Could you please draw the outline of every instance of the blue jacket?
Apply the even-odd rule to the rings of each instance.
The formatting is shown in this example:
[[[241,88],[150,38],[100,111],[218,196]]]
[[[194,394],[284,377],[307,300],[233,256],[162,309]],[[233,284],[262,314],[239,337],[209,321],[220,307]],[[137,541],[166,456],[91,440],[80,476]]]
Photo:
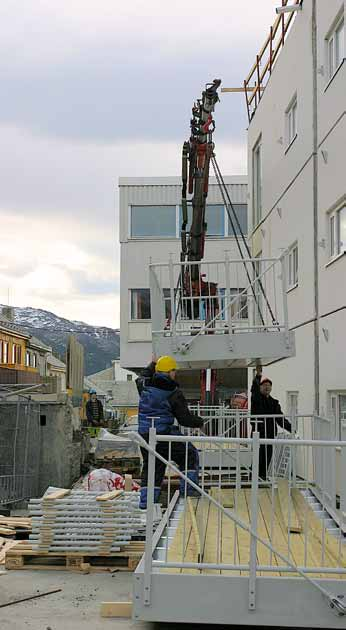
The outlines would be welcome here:
[[[139,404],[139,434],[148,434],[151,426],[155,426],[157,433],[169,433],[171,427],[174,423],[174,417],[169,400],[168,400],[173,391],[160,389],[152,386],[148,386],[143,389]],[[155,417],[154,424],[152,424],[152,418]]]
[[[140,395],[139,408],[139,433],[146,436],[152,426],[152,417],[155,417],[154,426],[157,432],[168,434],[175,431],[174,421],[175,417],[180,425],[197,428],[203,426],[203,420],[189,411],[187,403],[177,383],[164,374],[154,372],[154,363],[145,370],[142,378],[137,379],[137,387]]]

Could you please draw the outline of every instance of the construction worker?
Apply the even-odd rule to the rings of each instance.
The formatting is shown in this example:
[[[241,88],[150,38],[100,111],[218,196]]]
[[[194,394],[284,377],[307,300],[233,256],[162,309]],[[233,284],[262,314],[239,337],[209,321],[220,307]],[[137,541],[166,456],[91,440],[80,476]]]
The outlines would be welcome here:
[[[89,389],[89,399],[86,405],[86,412],[88,423],[92,426],[98,427],[102,425],[104,418],[103,406],[101,402],[97,397],[97,393],[95,389]]]
[[[271,379],[262,375],[262,366],[258,365],[256,368],[256,374],[252,384],[251,393],[251,415],[265,415],[266,417],[260,418],[256,421],[251,421],[252,430],[259,432],[261,438],[274,439],[277,434],[277,426],[283,427],[286,431],[291,432],[291,424],[286,418],[278,417],[283,415],[279,401],[271,396],[272,387],[272,383]],[[272,445],[261,445],[259,455],[259,477],[263,480],[267,480],[267,473],[272,457]]]
[[[167,356],[161,356],[156,363],[155,358],[152,362],[143,372],[136,382],[140,396],[139,407],[139,433],[148,443],[149,439],[149,429],[154,426],[158,434],[173,435],[182,435],[174,422],[175,418],[181,426],[196,428],[202,428],[203,420],[190,412],[185,398],[176,381],[177,364],[174,358]],[[198,477],[199,461],[197,449],[191,443],[171,442],[170,459],[186,474],[189,479],[198,484]],[[140,509],[147,509],[148,456],[148,452],[145,448],[141,448],[143,463],[141,479],[142,483],[140,502]],[[154,501],[158,502],[161,484],[165,473],[165,464],[156,458],[155,467],[155,478]],[[156,451],[167,460],[169,456],[169,442],[159,442]],[[180,487],[181,494],[185,493],[185,482],[181,478]],[[187,483],[187,494],[192,495],[194,490]],[[186,468],[186,448],[187,450],[187,471]]]

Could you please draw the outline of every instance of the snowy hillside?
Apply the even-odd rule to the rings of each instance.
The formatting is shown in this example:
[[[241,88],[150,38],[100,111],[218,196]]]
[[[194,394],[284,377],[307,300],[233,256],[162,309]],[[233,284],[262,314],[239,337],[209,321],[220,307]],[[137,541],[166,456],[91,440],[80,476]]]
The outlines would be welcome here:
[[[94,326],[78,321],[72,321],[58,316],[48,311],[27,307],[14,307],[14,322],[28,332],[52,347],[55,354],[65,361],[66,341],[69,334],[75,334],[79,342],[84,346],[85,358],[85,375],[92,374],[111,366],[111,361],[119,358],[120,341],[119,330],[98,326]]]

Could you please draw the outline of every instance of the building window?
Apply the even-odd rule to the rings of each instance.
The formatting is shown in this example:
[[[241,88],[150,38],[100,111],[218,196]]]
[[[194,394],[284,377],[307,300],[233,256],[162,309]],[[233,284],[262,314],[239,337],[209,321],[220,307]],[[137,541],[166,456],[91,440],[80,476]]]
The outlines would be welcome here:
[[[260,221],[262,216],[262,150],[262,146],[261,141],[258,141],[253,150],[252,162],[253,170],[253,222],[255,227]]]
[[[5,341],[3,342],[2,353],[2,363],[4,364],[8,364],[9,354],[9,343]]]
[[[346,438],[346,428],[343,429],[343,425],[346,424],[346,392],[330,392],[330,402],[331,414],[334,419],[335,425],[335,436],[337,440],[341,440]]]
[[[247,235],[248,231],[248,209],[247,204],[233,204],[234,209],[240,225],[241,230],[244,235]],[[236,235],[240,235],[240,230],[234,218],[232,210],[230,208],[230,216],[231,216]],[[234,236],[233,230],[228,216],[227,214],[228,228],[228,236]]]
[[[329,257],[332,258],[346,251],[346,204],[329,214]]]
[[[229,236],[234,236],[234,235],[225,206],[218,204],[208,204],[206,207],[206,218],[207,228],[206,237]],[[246,235],[248,230],[247,215],[247,204],[233,204],[234,209],[238,219],[242,232]],[[190,230],[192,217],[192,208],[191,204],[188,204],[188,223],[186,229],[187,233]],[[229,211],[233,222],[236,233],[238,236],[240,234],[240,230],[235,220],[234,220],[231,208]],[[180,206],[180,220],[179,227],[181,230],[182,220],[182,210]]]
[[[297,134],[297,98],[296,95],[290,105],[286,111],[286,144],[288,148],[295,138]]]
[[[133,238],[176,238],[176,205],[150,206],[146,206],[132,205],[130,211],[130,236]]]
[[[230,317],[234,320],[243,320],[248,318],[247,294],[242,292],[246,290],[242,288],[230,288],[230,301],[231,305],[230,310]],[[223,321],[226,317],[226,305],[225,303],[226,289],[223,288],[219,289],[220,299],[220,317]]]
[[[32,367],[35,368],[37,367],[37,357],[36,353],[32,353],[31,358],[32,359],[31,364]]]
[[[30,352],[28,351],[26,351],[25,356],[25,365],[26,367],[30,367]]]
[[[131,320],[151,320],[150,295],[150,289],[131,289]]]
[[[21,346],[19,345],[17,345],[16,348],[16,362],[19,366],[21,364],[22,356],[21,352],[22,352]]]
[[[294,244],[290,249],[287,256],[287,265],[288,269],[287,271],[288,285],[288,289],[295,288],[298,284],[298,244]]]
[[[144,288],[146,289],[131,289],[131,321],[142,320],[150,320],[151,318],[150,293],[150,289]],[[163,295],[165,303],[165,316],[167,319],[171,319],[171,302],[170,289],[163,289]]]
[[[331,79],[341,64],[344,58],[345,52],[345,39],[344,18],[342,17],[338,22],[326,40],[327,58],[327,80]]]
[[[16,362],[16,344],[13,344],[12,347],[12,364],[15,364]]]
[[[296,391],[288,391],[287,394],[287,414],[291,417],[297,416],[298,412],[298,392]]]

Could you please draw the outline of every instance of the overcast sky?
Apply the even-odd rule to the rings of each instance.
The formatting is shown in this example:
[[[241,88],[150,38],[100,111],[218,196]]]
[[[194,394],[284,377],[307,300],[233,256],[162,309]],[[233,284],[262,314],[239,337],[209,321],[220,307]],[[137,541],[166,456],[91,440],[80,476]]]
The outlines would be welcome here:
[[[274,8],[278,3],[273,0],[173,0],[132,0],[128,2],[117,0],[1,0],[0,70],[2,93],[0,104],[1,160],[0,179],[1,245],[0,254],[0,303],[7,303],[8,288],[12,305],[46,308],[64,317],[117,327],[119,320],[118,176],[180,175],[181,143],[188,138],[191,105],[200,95],[206,81],[221,77],[224,86],[241,86],[275,17]],[[215,139],[219,163],[225,175],[246,173],[246,116],[244,96],[224,94],[215,114],[217,128]]]

